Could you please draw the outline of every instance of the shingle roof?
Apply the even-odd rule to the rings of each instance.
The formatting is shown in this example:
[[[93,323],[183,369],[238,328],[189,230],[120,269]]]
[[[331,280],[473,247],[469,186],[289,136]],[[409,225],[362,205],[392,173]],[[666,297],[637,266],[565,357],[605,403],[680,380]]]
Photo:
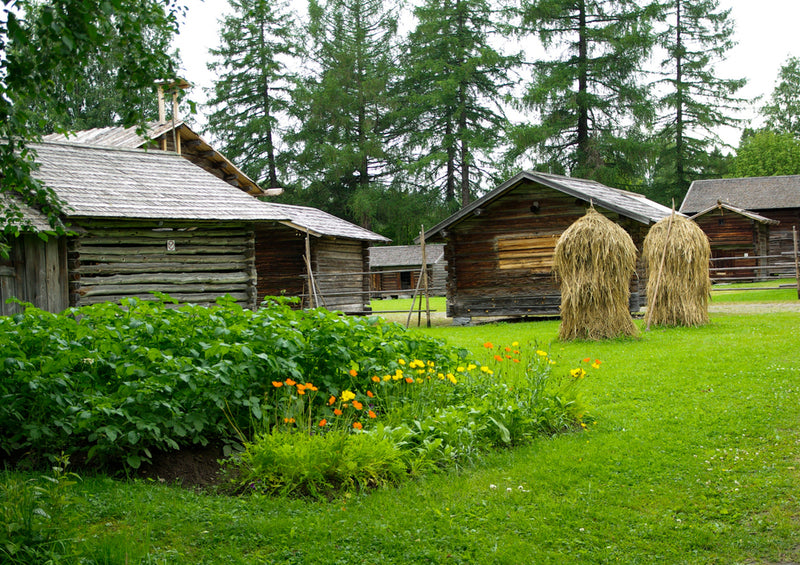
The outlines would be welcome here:
[[[254,198],[179,156],[171,153],[50,142],[31,145],[37,154],[36,161],[41,165],[33,175],[51,188],[66,202],[65,215],[69,217],[96,217],[146,219],[236,220],[254,221],[290,219],[286,212]]]
[[[719,200],[736,207],[747,210],[759,210],[789,208],[800,208],[800,174],[790,176],[758,177],[741,178],[697,180],[692,183],[679,210],[685,213],[694,213],[714,206]]]
[[[428,235],[432,237],[469,215],[478,208],[484,207],[524,181],[535,182],[612,211],[647,225],[658,221],[671,214],[671,209],[648,199],[642,195],[609,187],[595,181],[532,171],[522,171],[486,195],[463,208],[455,214],[432,228]]]
[[[390,242],[390,239],[339,218],[321,210],[314,208],[294,205],[271,203],[267,203],[271,208],[289,220],[282,223],[303,231],[309,231],[312,235],[336,237],[379,242]]]
[[[370,267],[388,267],[411,266],[421,266],[422,262],[421,246],[417,245],[409,245],[405,246],[383,246],[370,248]],[[426,257],[428,264],[434,264],[438,262],[443,258],[444,252],[444,244],[426,244]]]
[[[694,220],[699,217],[717,210],[727,210],[763,224],[776,225],[780,223],[778,220],[770,219],[750,211],[730,205],[724,202],[718,202],[718,203],[691,216],[690,219]]]
[[[72,132],[67,135],[61,134],[51,134],[43,137],[45,141],[65,142],[89,145],[124,148],[157,148],[153,140],[157,140],[163,136],[168,146],[174,149],[172,136],[173,124],[169,122],[164,123],[152,122],[147,125],[147,136],[137,134],[137,127],[108,127]],[[182,155],[188,159],[212,172],[217,176],[223,177],[230,183],[254,195],[264,194],[262,189],[242,171],[195,132],[184,122],[177,122],[173,128],[180,133],[183,146]]]
[[[47,232],[53,230],[46,216],[37,210],[25,204],[18,199],[8,194],[0,192],[0,219],[12,218],[7,224],[21,229],[21,231]]]

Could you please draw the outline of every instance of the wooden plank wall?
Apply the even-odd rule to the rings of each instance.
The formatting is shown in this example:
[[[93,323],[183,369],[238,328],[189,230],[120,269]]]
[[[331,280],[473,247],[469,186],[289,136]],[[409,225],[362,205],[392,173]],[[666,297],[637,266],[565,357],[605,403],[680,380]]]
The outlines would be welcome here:
[[[153,299],[152,291],[165,292],[181,302],[212,304],[217,297],[230,293],[241,306],[253,309],[256,305],[256,280],[253,225],[233,222],[162,222],[101,220],[76,221],[87,233],[72,240],[68,251],[70,305],[80,306],[106,301],[116,301],[131,296],[143,299]]]
[[[323,237],[315,240],[312,251],[314,275],[325,306],[330,310],[338,310],[348,313],[360,313],[370,311],[369,300],[368,248],[367,242]]]
[[[33,234],[26,234],[12,240],[10,258],[0,262],[0,315],[12,315],[21,309],[15,304],[6,304],[6,299],[13,298],[30,303],[39,308],[56,313],[69,307],[67,288],[66,238],[62,237],[58,238],[51,236],[45,241]]]
[[[305,254],[305,234],[293,228],[281,225],[273,226],[260,226],[256,228],[256,268],[258,275],[258,302],[262,302],[265,296],[303,296],[305,289],[305,276],[307,271],[303,258]],[[308,306],[308,301],[297,306]]]
[[[526,183],[511,191],[472,217],[455,226],[448,234],[445,255],[448,273],[447,290],[447,309],[449,317],[548,315],[559,313],[560,287],[551,272],[553,251],[556,241],[567,227],[585,214],[587,203],[546,187]],[[597,208],[629,232],[640,251],[647,226]],[[635,311],[640,307],[639,288],[645,288],[643,265],[640,260],[632,285],[631,309]]]
[[[796,226],[800,230],[800,208],[792,208],[794,209],[774,210],[758,210],[757,213],[774,220],[778,220],[781,224],[770,227],[770,255],[778,255],[782,254],[793,255],[792,226]]]

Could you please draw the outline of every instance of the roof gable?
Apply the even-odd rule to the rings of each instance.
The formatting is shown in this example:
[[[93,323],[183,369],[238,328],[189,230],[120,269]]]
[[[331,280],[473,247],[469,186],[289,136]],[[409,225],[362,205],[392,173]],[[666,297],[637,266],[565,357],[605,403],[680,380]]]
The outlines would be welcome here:
[[[691,216],[690,219],[695,220],[700,217],[718,210],[726,210],[763,224],[776,225],[780,223],[778,220],[770,219],[755,213],[728,204],[723,202],[718,202],[716,205],[701,211]]]
[[[432,237],[469,216],[478,209],[498,199],[521,183],[527,181],[537,183],[590,203],[598,207],[607,209],[646,225],[656,222],[671,214],[671,209],[648,199],[642,195],[609,187],[595,181],[532,171],[522,171],[486,195],[464,207],[455,214],[433,227],[427,235]]]
[[[690,186],[679,211],[686,213],[695,213],[713,207],[719,201],[744,210],[759,210],[793,208],[800,208],[800,174],[789,176],[755,177],[724,179],[710,179],[694,181]]]
[[[280,223],[311,234],[317,237],[327,236],[366,241],[383,242],[390,242],[390,239],[318,209],[309,207],[274,203],[266,204],[288,219]]]

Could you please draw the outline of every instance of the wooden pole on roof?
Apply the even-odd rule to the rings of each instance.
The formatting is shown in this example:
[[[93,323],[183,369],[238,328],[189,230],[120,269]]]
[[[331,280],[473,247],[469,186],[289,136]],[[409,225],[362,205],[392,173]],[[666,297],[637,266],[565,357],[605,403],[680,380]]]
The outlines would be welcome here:
[[[797,289],[798,300],[800,300],[800,260],[798,256],[798,239],[797,226],[793,224],[793,241],[794,251],[795,273],[796,277]]]
[[[655,284],[653,288],[652,297],[653,303],[654,303],[658,295],[662,274],[665,262],[666,253],[672,226],[675,215],[675,206],[674,200],[665,238],[658,272]],[[646,324],[645,331],[649,331],[651,323],[654,308],[654,304],[649,304],[648,303]]]

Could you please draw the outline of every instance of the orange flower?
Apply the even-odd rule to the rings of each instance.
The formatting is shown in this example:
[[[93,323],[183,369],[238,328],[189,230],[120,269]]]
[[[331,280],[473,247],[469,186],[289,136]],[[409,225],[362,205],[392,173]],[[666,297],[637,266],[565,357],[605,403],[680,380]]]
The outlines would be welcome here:
[[[509,353],[511,352],[511,348],[509,347],[505,347],[505,352]]]
[[[380,377],[376,376],[374,376],[370,379],[374,382],[376,382],[376,383],[381,381]]]
[[[414,382],[414,379],[410,377],[406,377],[405,380],[406,383],[410,384]]]
[[[364,427],[363,426],[360,422],[354,422],[353,425],[354,428],[360,430]]]
[[[355,369],[351,369],[349,372],[350,376],[352,377],[356,377],[358,373],[357,372]]]
[[[601,365],[601,360],[597,359],[595,359],[595,363],[599,365],[600,363]]]
[[[487,342],[483,344],[484,347],[488,349],[493,349],[494,346],[493,345],[491,342]]]
[[[337,409],[334,410],[334,414],[337,416],[341,416],[342,414],[342,410],[341,410],[337,408]]]
[[[330,396],[328,403],[328,405],[331,405],[335,403],[336,399],[336,397],[334,396]]]
[[[373,398],[374,396],[374,394],[372,392],[368,390],[366,394],[367,394],[368,397]]]
[[[363,408],[363,404],[356,400],[355,399],[352,403],[354,408],[358,409],[356,410],[360,410]]]
[[[515,358],[516,359],[512,359],[513,362],[516,363],[520,363],[520,360]]]
[[[296,383],[297,382],[291,379],[292,378],[288,378],[285,380],[285,384],[288,386],[294,386]]]
[[[495,355],[494,358],[497,362],[501,362],[503,361],[503,357],[500,355]]]
[[[282,387],[284,383],[279,381],[272,381],[272,385],[276,388],[278,388]]]
[[[295,423],[295,418],[286,418],[285,416],[284,421],[284,423],[288,423],[290,424]]]
[[[298,395],[305,395],[305,389],[301,388],[298,387],[297,391]]]
[[[327,424],[327,420],[325,419],[321,419],[319,423],[319,427],[325,427]]]
[[[369,410],[368,415],[369,417],[373,419],[377,417],[375,413],[371,410]]]
[[[591,359],[587,357],[588,358],[584,358],[583,361],[585,363],[590,363],[591,361]]]

